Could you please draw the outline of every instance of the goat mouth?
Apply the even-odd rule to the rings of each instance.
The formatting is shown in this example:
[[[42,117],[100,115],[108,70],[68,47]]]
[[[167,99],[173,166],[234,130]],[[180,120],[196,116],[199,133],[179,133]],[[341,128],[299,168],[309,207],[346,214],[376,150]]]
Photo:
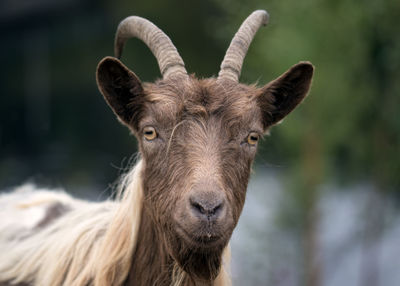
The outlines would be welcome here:
[[[216,234],[215,231],[209,230],[202,231],[197,233],[192,233],[188,232],[185,228],[179,225],[177,225],[176,230],[177,234],[187,243],[192,246],[196,248],[212,248],[222,246],[220,245],[224,243],[224,238],[221,234]]]

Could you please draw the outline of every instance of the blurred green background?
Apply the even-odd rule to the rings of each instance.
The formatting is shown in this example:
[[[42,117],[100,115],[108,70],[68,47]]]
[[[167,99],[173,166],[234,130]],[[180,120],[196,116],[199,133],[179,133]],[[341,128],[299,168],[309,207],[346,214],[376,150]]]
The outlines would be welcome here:
[[[255,9],[266,9],[271,16],[269,25],[259,31],[250,48],[243,67],[241,82],[265,84],[302,59],[311,61],[316,68],[312,89],[306,101],[280,125],[275,127],[260,147],[243,217],[233,238],[233,259],[232,274],[237,285],[371,285],[399,285],[400,247],[400,218],[400,0],[358,0],[248,1],[216,0],[192,1],[58,0],[3,0],[0,4],[0,189],[5,190],[30,180],[41,186],[62,187],[80,197],[99,199],[109,196],[109,186],[127,165],[131,157],[137,150],[135,141],[126,128],[119,124],[97,90],[95,79],[96,64],[105,56],[112,55],[115,30],[120,20],[131,15],[138,15],[153,21],[172,39],[184,60],[188,71],[201,78],[216,75],[230,40],[243,20]],[[130,40],[121,59],[144,81],[152,81],[160,76],[156,61],[146,46],[138,40]]]

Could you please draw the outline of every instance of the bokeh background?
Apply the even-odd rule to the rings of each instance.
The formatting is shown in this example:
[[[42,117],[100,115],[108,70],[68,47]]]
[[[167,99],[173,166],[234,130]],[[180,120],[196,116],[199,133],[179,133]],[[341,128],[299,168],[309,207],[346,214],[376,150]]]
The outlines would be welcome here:
[[[299,61],[309,59],[316,67],[312,90],[305,102],[276,127],[260,146],[243,214],[232,240],[232,274],[235,285],[305,285],[310,286],[329,285],[400,286],[400,6],[399,0],[294,0],[244,1],[222,0],[185,1],[67,0],[1,0],[0,5],[0,189],[5,191],[25,182],[34,182],[40,186],[61,187],[80,197],[100,200],[110,195],[111,185],[126,167],[137,150],[135,141],[126,128],[119,124],[97,90],[95,79],[96,64],[105,56],[112,55],[114,32],[120,20],[129,15],[138,15],[150,19],[169,35],[185,61],[188,71],[202,77],[216,75],[231,38],[245,17],[255,9],[267,9],[271,16],[269,26],[259,31],[246,57],[241,78],[241,82],[265,84]],[[160,76],[156,61],[146,46],[138,40],[129,40],[122,59],[144,81],[152,81]]]

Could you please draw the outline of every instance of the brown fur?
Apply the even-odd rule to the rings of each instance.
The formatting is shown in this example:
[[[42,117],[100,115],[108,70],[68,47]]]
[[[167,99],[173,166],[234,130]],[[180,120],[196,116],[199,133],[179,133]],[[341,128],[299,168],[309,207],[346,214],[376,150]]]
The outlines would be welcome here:
[[[214,280],[220,267],[221,254],[229,239],[243,206],[251,162],[255,153],[255,148],[241,145],[248,134],[242,134],[243,130],[263,130],[259,118],[260,114],[253,99],[256,95],[254,89],[243,86],[235,89],[236,94],[226,94],[221,86],[215,84],[215,80],[206,80],[200,81],[193,79],[188,83],[175,82],[169,83],[161,82],[148,86],[148,101],[144,107],[143,118],[139,124],[139,129],[147,125],[157,126],[160,138],[150,144],[138,136],[140,148],[145,164],[143,177],[145,198],[143,220],[153,227],[140,233],[146,236],[153,232],[154,237],[149,239],[160,244],[150,250],[158,249],[160,253],[155,256],[158,262],[161,256],[161,265],[151,263],[145,264],[141,261],[134,263],[131,276],[136,285],[152,285],[161,278],[167,286],[170,282],[170,273],[173,257],[193,279]],[[194,242],[186,241],[176,230],[179,224],[192,234],[199,225],[190,221],[185,212],[186,194],[197,182],[205,179],[216,182],[226,194],[230,208],[230,216],[216,227],[220,233],[220,242],[210,248],[203,248]],[[148,279],[153,279],[138,284],[138,276],[133,273],[140,273]],[[137,252],[141,251],[140,240]],[[162,268],[154,271],[156,265]],[[149,275],[149,268],[155,276]],[[139,254],[134,257],[146,257]],[[163,279],[161,273],[167,274]],[[243,96],[245,91],[249,96]],[[136,264],[139,269],[135,271]],[[215,93],[219,96],[212,97]]]
[[[129,127],[138,139],[140,152],[143,159],[144,200],[138,242],[133,258],[127,285],[171,285],[174,263],[176,263],[189,275],[185,278],[184,285],[210,285],[218,274],[221,264],[221,256],[237,223],[244,204],[247,185],[251,167],[257,148],[246,141],[250,132],[255,132],[261,136],[272,125],[278,122],[300,103],[307,93],[311,80],[313,68],[309,63],[300,63],[276,80],[262,88],[240,84],[230,81],[219,81],[213,78],[200,80],[192,76],[188,78],[175,78],[142,85],[136,75],[115,58],[106,58],[98,66],[98,84],[105,98],[120,120]],[[197,204],[190,203],[193,197],[204,204],[216,204],[215,199],[221,201],[221,211],[215,220],[204,221],[199,217]],[[154,127],[158,136],[152,142],[144,138],[143,129],[149,126]]]

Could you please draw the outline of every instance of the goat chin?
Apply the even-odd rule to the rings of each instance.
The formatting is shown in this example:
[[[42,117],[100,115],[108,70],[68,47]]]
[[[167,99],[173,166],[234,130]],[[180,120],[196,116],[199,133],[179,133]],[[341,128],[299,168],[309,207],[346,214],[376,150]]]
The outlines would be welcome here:
[[[175,250],[173,255],[177,269],[181,270],[188,276],[197,281],[202,281],[207,282],[214,281],[214,285],[230,285],[230,279],[228,274],[229,270],[230,256],[230,246],[229,245],[220,245],[219,247],[207,248],[200,248],[192,247]]]
[[[223,263],[222,254],[227,245],[228,241],[221,238],[215,242],[207,243],[197,241],[185,234],[184,236],[178,233],[177,233],[168,240],[170,254],[178,265],[191,277],[197,280],[211,281],[217,278]]]

